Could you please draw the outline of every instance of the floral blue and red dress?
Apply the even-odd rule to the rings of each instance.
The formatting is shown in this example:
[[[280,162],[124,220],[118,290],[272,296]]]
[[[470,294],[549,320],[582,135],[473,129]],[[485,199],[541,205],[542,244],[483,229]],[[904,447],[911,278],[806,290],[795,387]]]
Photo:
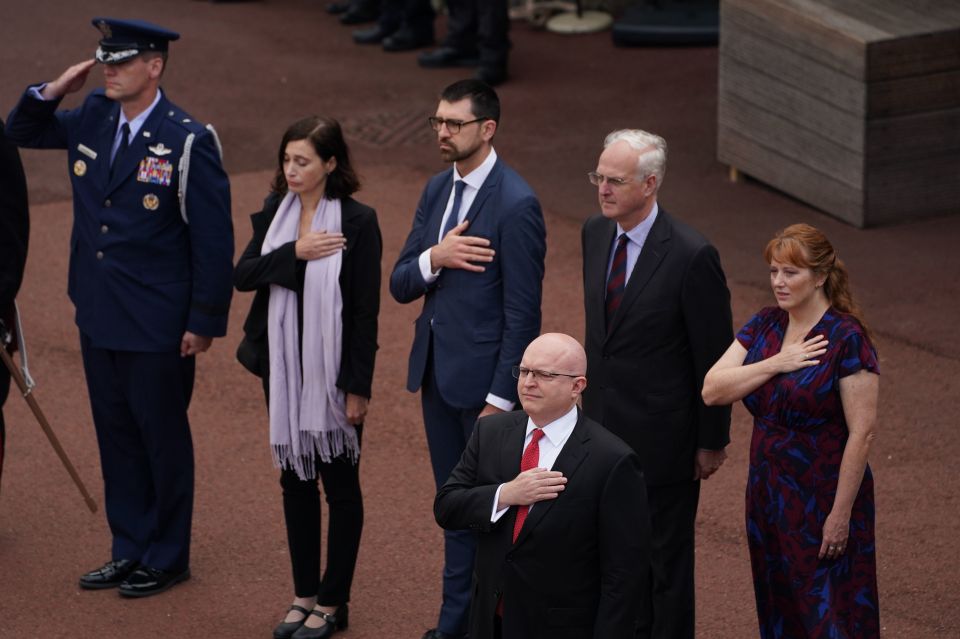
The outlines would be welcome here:
[[[850,535],[846,551],[836,559],[818,559],[823,525],[833,505],[848,431],[839,390],[839,379],[862,370],[879,373],[877,354],[856,318],[829,308],[807,336],[824,335],[828,340],[828,349],[818,365],[775,376],[742,400],[754,419],[746,497],[746,522],[761,638],[768,639],[869,639],[879,637],[879,621],[875,547],[875,512],[872,473],[867,465],[851,514]],[[748,351],[744,364],[758,362],[780,352],[789,314],[775,306],[761,310],[737,333],[737,340]]]

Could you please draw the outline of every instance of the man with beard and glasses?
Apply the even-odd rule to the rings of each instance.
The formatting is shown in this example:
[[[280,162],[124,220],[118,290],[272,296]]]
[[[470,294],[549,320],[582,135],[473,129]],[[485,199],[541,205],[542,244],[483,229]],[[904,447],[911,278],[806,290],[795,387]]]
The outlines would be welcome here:
[[[540,330],[542,286],[546,246],[543,216],[536,195],[520,176],[499,159],[492,145],[501,110],[496,92],[483,82],[472,79],[456,82],[445,89],[430,124],[436,132],[441,158],[454,166],[429,179],[416,210],[412,228],[391,275],[390,290],[397,302],[408,303],[423,297],[423,310],[416,321],[407,382],[409,392],[421,391],[424,424],[437,490],[445,483],[462,454],[478,417],[514,409],[518,391],[511,371]],[[466,632],[476,538],[472,531],[445,531],[445,556],[442,603],[437,627],[426,632],[424,639],[462,638]]]

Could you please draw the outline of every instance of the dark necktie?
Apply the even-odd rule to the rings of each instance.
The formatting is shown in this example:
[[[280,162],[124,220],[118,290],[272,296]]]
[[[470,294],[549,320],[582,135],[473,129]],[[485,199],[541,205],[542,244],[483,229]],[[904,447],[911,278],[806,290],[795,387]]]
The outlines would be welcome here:
[[[606,287],[606,321],[608,331],[615,313],[621,304],[624,292],[626,279],[627,251],[626,247],[629,238],[625,233],[620,235],[614,255]]]
[[[524,451],[521,459],[520,470],[521,473],[537,467],[539,463],[539,441],[544,434],[541,428],[536,428],[532,431],[531,440]],[[529,506],[523,505],[518,507],[513,533],[513,541],[515,542],[521,530],[529,511]]]
[[[466,184],[463,180],[458,180],[454,182],[454,199],[452,207],[443,229],[441,236],[441,241],[458,223],[459,213],[462,201],[463,190]]]
[[[129,145],[129,139],[130,129],[129,124],[125,122],[121,127],[121,140],[110,166],[110,178],[113,180],[115,168],[119,164]]]

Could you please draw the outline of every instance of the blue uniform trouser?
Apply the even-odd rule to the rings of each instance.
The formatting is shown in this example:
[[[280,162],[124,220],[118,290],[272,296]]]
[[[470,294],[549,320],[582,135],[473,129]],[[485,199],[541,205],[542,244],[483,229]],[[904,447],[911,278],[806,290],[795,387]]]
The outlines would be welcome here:
[[[182,358],[178,352],[130,352],[98,348],[81,332],[81,349],[94,422],[100,453],[105,495],[105,510],[113,538],[111,558],[135,560],[150,567],[170,571],[182,571],[188,567],[194,488],[194,466],[192,442],[187,414],[194,381],[195,357]]]
[[[438,490],[446,481],[459,461],[469,439],[482,406],[470,409],[459,409],[446,403],[437,389],[431,349],[421,391],[423,416],[434,479]],[[442,632],[455,635],[466,633],[470,603],[474,556],[476,549],[476,534],[469,531],[444,531],[445,553],[443,576],[443,597],[437,628]]]

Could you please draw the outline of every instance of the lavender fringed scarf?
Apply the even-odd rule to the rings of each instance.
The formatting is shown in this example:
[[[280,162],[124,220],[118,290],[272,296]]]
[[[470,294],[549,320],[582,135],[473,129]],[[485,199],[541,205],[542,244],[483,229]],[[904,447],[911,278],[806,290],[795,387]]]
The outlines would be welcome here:
[[[347,423],[345,411],[345,394],[335,386],[341,359],[342,335],[342,297],[339,284],[343,253],[338,252],[332,256],[307,262],[303,294],[303,353],[300,349],[296,293],[280,285],[271,285],[268,312],[268,338],[270,363],[270,441],[275,467],[294,469],[301,479],[315,479],[315,459],[318,454],[325,463],[345,453],[355,463],[359,453],[359,444],[355,427]],[[301,208],[299,196],[288,192],[282,201],[265,237],[261,254],[266,254],[297,238]],[[322,198],[311,224],[311,230],[341,231],[341,201]]]

